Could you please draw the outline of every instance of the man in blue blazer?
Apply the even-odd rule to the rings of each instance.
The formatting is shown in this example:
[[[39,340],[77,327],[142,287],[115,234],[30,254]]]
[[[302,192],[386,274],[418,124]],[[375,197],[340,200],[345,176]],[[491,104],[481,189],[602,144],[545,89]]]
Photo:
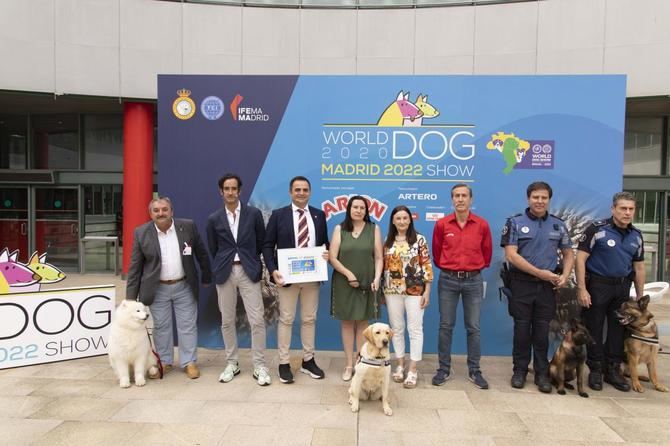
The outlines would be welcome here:
[[[290,357],[289,352],[291,341],[292,328],[295,317],[297,302],[300,296],[301,310],[301,339],[303,347],[303,359],[300,371],[316,379],[323,379],[325,374],[317,365],[314,359],[315,339],[315,326],[318,304],[320,282],[314,282],[286,285],[277,265],[276,249],[324,247],[324,257],[327,261],[329,243],[325,216],[324,212],[308,205],[311,194],[311,185],[308,179],[302,176],[297,176],[290,181],[289,194],[293,204],[273,211],[268,223],[263,249],[263,255],[268,269],[277,288],[280,315],[277,332],[279,356],[279,378],[282,383],[293,383],[293,375],[290,368]]]
[[[242,299],[251,329],[252,358],[254,365],[253,375],[259,385],[266,386],[272,383],[264,356],[266,344],[266,330],[264,318],[264,309],[261,292],[262,264],[260,258],[265,232],[264,224],[261,212],[254,207],[242,204],[239,199],[242,185],[241,179],[236,174],[226,174],[217,181],[224,206],[208,217],[207,230],[209,250],[213,258],[212,269],[217,290],[219,308],[222,316],[222,332],[227,360],[227,365],[218,380],[225,383],[230,381],[241,372],[238,365],[238,347],[235,322],[238,289]]]

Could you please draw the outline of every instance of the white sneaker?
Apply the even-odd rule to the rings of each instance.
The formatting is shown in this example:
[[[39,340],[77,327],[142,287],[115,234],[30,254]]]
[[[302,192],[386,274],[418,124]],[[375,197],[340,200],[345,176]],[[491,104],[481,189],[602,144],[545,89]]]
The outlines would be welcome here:
[[[223,372],[219,375],[219,382],[226,383],[231,381],[234,377],[240,373],[240,370],[237,363],[231,362],[225,367]]]
[[[258,384],[262,386],[266,386],[271,384],[271,378],[269,372],[269,370],[265,367],[259,367],[255,369],[253,373],[253,377],[257,380]]]

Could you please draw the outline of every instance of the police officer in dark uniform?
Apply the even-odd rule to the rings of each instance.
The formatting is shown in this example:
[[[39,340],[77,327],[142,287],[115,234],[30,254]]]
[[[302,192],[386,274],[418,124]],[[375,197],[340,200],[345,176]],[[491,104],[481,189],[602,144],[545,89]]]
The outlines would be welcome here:
[[[566,225],[561,219],[548,213],[548,206],[553,193],[551,188],[546,182],[534,182],[527,187],[527,195],[529,207],[522,213],[509,218],[503,228],[501,244],[505,251],[505,256],[510,265],[510,287],[512,296],[509,300],[509,311],[514,320],[513,357],[513,374],[510,385],[515,388],[524,388],[532,347],[535,382],[541,392],[550,393],[552,389],[549,378],[548,345],[549,323],[555,316],[556,307],[555,288],[564,286],[568,281],[574,262],[574,257]],[[558,249],[563,254],[563,272],[558,271]]]
[[[582,318],[596,343],[587,346],[587,363],[590,370],[587,384],[594,390],[601,391],[604,371],[604,381],[621,391],[630,391],[630,385],[622,375],[620,366],[623,359],[624,328],[619,322],[615,313],[629,297],[631,283],[635,284],[636,295],[638,299],[643,295],[645,276],[643,238],[641,232],[631,224],[635,211],[635,197],[627,192],[620,192],[613,195],[612,214],[611,218],[593,222],[580,237],[577,254],[576,271],[579,303],[584,307]],[[603,346],[603,327],[607,319],[607,338]]]

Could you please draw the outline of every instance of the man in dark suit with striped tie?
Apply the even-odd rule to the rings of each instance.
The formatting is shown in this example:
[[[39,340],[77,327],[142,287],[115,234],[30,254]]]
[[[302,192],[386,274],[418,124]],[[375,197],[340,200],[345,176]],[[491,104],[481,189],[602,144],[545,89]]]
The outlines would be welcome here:
[[[315,340],[315,327],[318,304],[320,282],[300,283],[286,285],[283,277],[278,269],[276,250],[288,248],[307,248],[324,246],[324,258],[327,259],[328,235],[324,211],[307,205],[311,194],[311,185],[308,179],[302,176],[296,176],[290,182],[289,193],[292,203],[288,206],[273,211],[268,223],[263,248],[263,256],[272,279],[277,286],[280,313],[277,333],[279,356],[279,376],[281,383],[293,383],[293,375],[291,371],[289,350],[291,342],[292,327],[295,317],[298,298],[300,298],[301,338],[303,349],[303,358],[300,371],[315,379],[321,379],[326,375],[317,365],[314,358]]]

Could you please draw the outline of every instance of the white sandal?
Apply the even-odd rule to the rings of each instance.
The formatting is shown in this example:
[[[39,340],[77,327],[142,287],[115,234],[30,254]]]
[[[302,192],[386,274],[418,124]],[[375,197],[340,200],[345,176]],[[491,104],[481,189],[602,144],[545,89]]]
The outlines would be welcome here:
[[[352,378],[354,373],[353,368],[354,367],[345,367],[342,376],[342,380],[346,382],[350,381]]]
[[[395,370],[392,376],[394,382],[399,383],[403,382],[404,376],[404,366],[398,365],[397,365]]]
[[[416,372],[408,371],[407,376],[403,384],[403,388],[411,389],[415,388],[417,384],[418,372]]]

